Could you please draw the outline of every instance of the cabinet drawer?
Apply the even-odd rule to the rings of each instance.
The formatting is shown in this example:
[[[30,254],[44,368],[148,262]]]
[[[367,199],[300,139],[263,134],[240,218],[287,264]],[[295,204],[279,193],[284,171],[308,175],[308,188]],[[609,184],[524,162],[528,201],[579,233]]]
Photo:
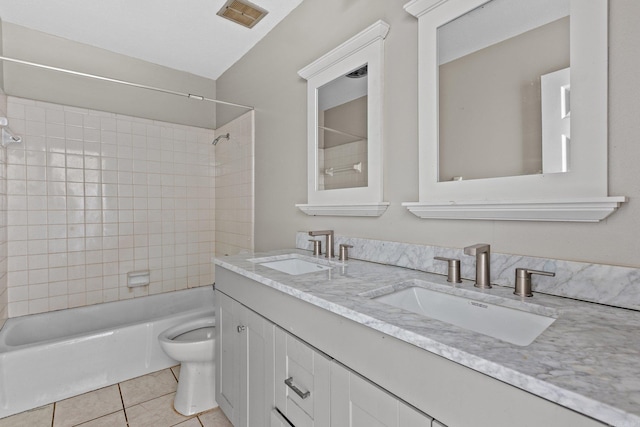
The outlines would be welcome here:
[[[287,420],[287,419],[280,414],[277,409],[274,408],[271,412],[270,417],[270,427],[293,427]]]
[[[295,427],[316,427],[329,426],[330,420],[330,359],[300,340],[281,329],[276,327],[275,348],[275,382],[276,406]]]
[[[419,411],[335,361],[331,365],[331,421],[333,426],[350,427],[431,427],[433,419],[427,415]]]

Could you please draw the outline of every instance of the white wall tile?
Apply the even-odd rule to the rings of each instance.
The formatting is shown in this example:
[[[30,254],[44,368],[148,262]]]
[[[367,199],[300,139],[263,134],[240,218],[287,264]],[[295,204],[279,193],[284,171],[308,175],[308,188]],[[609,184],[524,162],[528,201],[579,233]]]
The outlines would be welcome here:
[[[6,264],[9,285],[0,289],[0,312],[13,316],[129,298],[136,296],[210,284],[213,276],[211,263],[197,264],[192,272],[187,269],[189,207],[207,206],[195,218],[204,220],[202,229],[196,221],[196,236],[208,239],[202,249],[196,245],[194,256],[210,259],[214,235],[208,232],[215,217],[214,191],[192,191],[199,188],[211,189],[212,185],[214,151],[210,145],[214,131],[77,108],[8,97],[7,114],[12,120],[12,129],[24,135],[24,143],[7,150],[6,163],[0,156],[0,205],[8,206],[4,221],[9,255]],[[131,291],[126,286],[126,271],[151,268],[152,286]],[[0,216],[0,238],[3,221]]]

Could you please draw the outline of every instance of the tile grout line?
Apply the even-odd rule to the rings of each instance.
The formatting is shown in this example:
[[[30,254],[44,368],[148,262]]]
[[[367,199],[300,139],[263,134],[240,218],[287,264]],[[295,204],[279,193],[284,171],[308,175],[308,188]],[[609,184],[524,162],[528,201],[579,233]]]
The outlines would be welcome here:
[[[179,379],[176,375],[173,369],[175,366],[171,367],[169,369],[171,372],[173,376],[177,383],[179,380]],[[178,366],[177,364],[176,366]]]
[[[117,384],[122,406],[126,425],[129,426],[129,423],[124,401],[121,388],[120,383]]]

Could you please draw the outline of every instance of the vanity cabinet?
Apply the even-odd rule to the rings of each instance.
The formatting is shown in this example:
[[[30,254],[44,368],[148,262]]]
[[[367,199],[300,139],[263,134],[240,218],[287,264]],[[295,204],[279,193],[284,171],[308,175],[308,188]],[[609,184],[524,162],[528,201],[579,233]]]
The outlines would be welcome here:
[[[431,427],[433,419],[427,415],[415,409],[364,378],[335,361],[331,362],[331,425],[349,427]],[[442,424],[437,424],[442,427],[447,427]]]
[[[308,426],[319,427],[327,427],[340,424],[331,424],[330,419],[331,408],[330,399],[332,392],[330,381],[331,377],[331,359],[317,350],[280,328],[276,328],[275,369],[275,401],[277,409],[296,427]]]
[[[307,427],[431,427],[432,418],[420,412],[298,338],[280,328],[248,308],[221,292],[216,292],[217,325],[216,370],[216,400],[234,426]]]
[[[275,325],[256,313],[221,292],[216,292],[216,312],[217,316],[216,339],[216,401],[235,427],[258,427],[270,425],[268,415],[273,408],[274,394],[273,378],[274,366],[274,339]]]
[[[321,400],[319,382],[329,382],[330,425],[335,427],[354,426],[424,426],[450,427],[471,426],[478,427],[517,426],[527,427],[604,426],[599,422],[420,348],[290,295],[218,266],[216,272],[217,335],[216,340],[216,400],[235,427],[250,426],[294,427],[325,425],[318,408]],[[313,386],[315,405],[309,416],[300,418],[304,423],[293,424],[283,411],[295,410],[290,390],[285,391],[290,399],[285,409],[276,410],[274,390],[282,395],[283,381],[294,373],[292,384],[304,392]],[[281,362],[282,347],[277,351],[275,344],[285,332],[290,336],[291,351],[284,361],[291,366],[295,363],[307,366],[286,371],[274,380],[275,366]],[[329,379],[320,378],[320,371],[326,371],[314,365],[325,363],[320,357],[330,358]],[[238,333],[237,326],[247,326],[246,330]],[[398,415],[389,421],[387,412]],[[313,381],[306,377],[312,371]],[[314,367],[309,368],[311,356]]]

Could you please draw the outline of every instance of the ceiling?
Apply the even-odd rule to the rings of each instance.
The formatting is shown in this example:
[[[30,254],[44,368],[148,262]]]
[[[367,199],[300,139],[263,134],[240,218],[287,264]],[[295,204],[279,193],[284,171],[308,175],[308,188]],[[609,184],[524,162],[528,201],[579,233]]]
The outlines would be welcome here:
[[[270,12],[250,30],[216,15],[226,0],[11,0],[0,0],[0,17],[3,22],[8,22],[153,63],[209,78],[216,79],[247,52],[298,5],[303,0],[251,0],[252,3]]]

